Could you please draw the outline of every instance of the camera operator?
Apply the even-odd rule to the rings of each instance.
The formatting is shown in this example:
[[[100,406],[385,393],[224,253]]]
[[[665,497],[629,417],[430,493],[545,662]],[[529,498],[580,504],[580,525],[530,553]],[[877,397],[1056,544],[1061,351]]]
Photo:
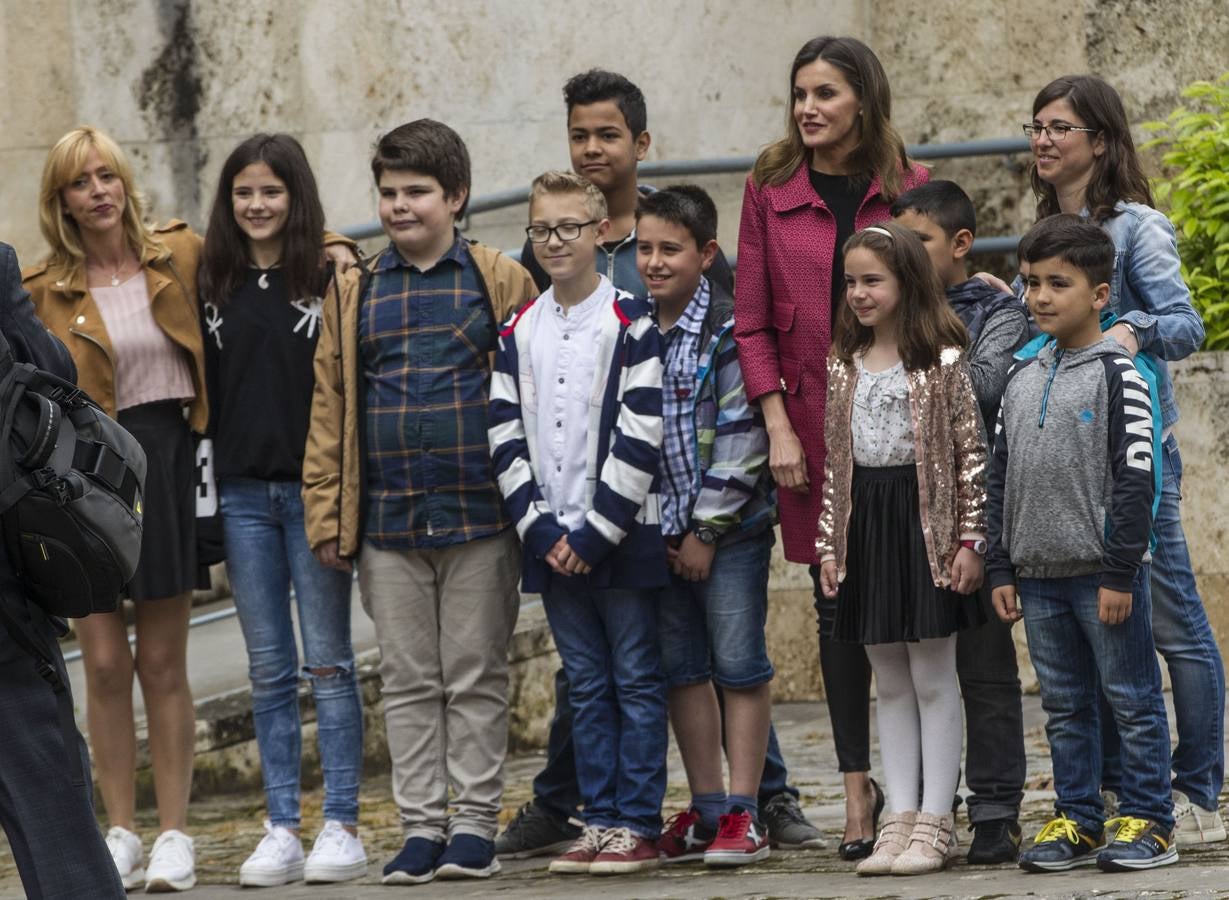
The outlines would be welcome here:
[[[58,624],[27,600],[4,547],[0,541],[0,741],[0,822],[7,836],[28,898],[121,898],[126,896],[94,815],[87,749],[74,723],[68,678],[57,640]],[[15,362],[28,362],[64,378],[75,381],[76,369],[65,347],[37,320],[27,292],[23,288],[13,248],[0,242],[0,360],[10,352]]]

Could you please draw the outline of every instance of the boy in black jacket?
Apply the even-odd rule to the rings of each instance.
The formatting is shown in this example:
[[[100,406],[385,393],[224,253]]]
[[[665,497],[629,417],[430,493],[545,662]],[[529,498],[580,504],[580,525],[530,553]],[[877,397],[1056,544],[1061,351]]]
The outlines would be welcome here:
[[[5,551],[0,545],[0,595],[6,627],[0,629],[0,732],[5,738],[0,761],[0,821],[7,835],[26,895],[31,898],[81,896],[122,899],[125,895],[117,870],[104,843],[93,811],[88,756],[84,742],[71,719],[62,720],[50,679],[39,671],[49,664],[67,692],[68,680],[53,624],[40,608],[28,602]],[[23,286],[13,248],[0,242],[0,360],[11,354],[15,362],[28,362],[70,381],[76,378],[76,369],[65,347],[38,321]],[[21,644],[31,642],[44,659],[35,659]],[[71,696],[60,701],[72,714]],[[8,621],[22,633],[13,635]]]

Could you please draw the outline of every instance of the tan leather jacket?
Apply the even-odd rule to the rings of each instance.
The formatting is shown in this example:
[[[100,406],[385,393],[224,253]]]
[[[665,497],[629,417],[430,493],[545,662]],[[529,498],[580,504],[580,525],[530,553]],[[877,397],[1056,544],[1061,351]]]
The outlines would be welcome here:
[[[72,278],[64,278],[50,270],[45,262],[23,270],[23,283],[43,324],[67,346],[78,370],[78,385],[113,418],[116,414],[114,352],[97,304],[87,288],[83,268]],[[208,420],[204,357],[197,302],[197,273],[203,242],[183,221],[173,220],[154,230],[158,240],[170,250],[170,258],[160,261],[149,251],[142,260],[153,317],[170,339],[188,355],[195,394],[189,403],[189,424],[195,432],[204,433]]]
[[[360,546],[365,493],[361,414],[364,386],[360,377],[360,356],[358,344],[358,321],[363,268],[348,269],[328,290],[322,308],[322,328],[314,357],[315,385],[303,469],[303,495],[308,543],[314,549],[332,540],[339,541],[339,555],[349,559],[357,555]],[[514,260],[489,247],[472,243],[469,248],[499,326],[508,319],[513,311],[536,296],[537,290],[528,272]]]
[[[951,584],[950,568],[962,539],[985,537],[985,488],[987,452],[980,415],[963,351],[953,347],[942,350],[939,364],[924,370],[907,372],[922,525],[934,585],[945,588]],[[817,560],[835,559],[840,580],[845,576],[853,462],[851,422],[857,367],[830,355],[828,362],[828,388],[825,416],[826,455],[824,469],[823,503],[816,546]]]

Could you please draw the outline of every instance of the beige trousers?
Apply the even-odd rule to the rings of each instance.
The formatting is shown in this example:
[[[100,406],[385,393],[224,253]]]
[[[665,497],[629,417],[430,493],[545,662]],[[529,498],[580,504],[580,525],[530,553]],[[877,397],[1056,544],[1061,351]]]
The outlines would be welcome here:
[[[376,625],[387,737],[392,764],[392,786],[406,838],[421,837],[439,841],[459,832],[494,839],[502,796],[508,725],[508,649],[519,611],[520,544],[511,527],[498,535],[437,550],[387,551],[365,544],[359,558],[359,576],[363,607]],[[449,788],[455,813],[448,818]]]

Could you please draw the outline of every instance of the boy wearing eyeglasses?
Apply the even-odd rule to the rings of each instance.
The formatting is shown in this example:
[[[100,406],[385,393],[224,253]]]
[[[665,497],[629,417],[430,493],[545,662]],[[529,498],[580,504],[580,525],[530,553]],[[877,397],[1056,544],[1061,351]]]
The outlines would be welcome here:
[[[423,118],[395,128],[380,139],[371,165],[379,195],[379,215],[390,244],[364,266],[352,268],[331,286],[322,306],[322,331],[315,357],[315,385],[304,467],[304,496],[308,541],[321,563],[348,570],[356,559],[364,607],[376,625],[393,790],[405,839],[401,852],[384,869],[384,884],[415,884],[438,878],[488,877],[499,870],[493,843],[501,804],[508,719],[508,647],[518,615],[519,542],[497,486],[487,445],[487,387],[500,322],[536,294],[527,272],[507,256],[461,237],[454,222],[463,215],[471,188],[468,150],[455,130]]]
[[[649,292],[637,269],[637,203],[654,189],[638,183],[638,163],[646,158],[650,144],[646,99],[640,89],[622,74],[593,68],[570,77],[563,88],[571,170],[593,182],[605,198],[610,225],[594,253],[594,267],[618,289],[643,297]],[[533,799],[524,805],[495,842],[500,858],[524,858],[552,854],[570,845],[580,832],[571,821],[578,805],[570,712],[566,705],[567,685],[562,672],[556,675],[556,709],[551,725],[545,765],[533,780]],[[773,847],[792,849],[822,849],[826,844],[820,831],[807,820],[799,805],[799,791],[791,784],[778,741],[770,723],[768,751],[756,798]],[[705,274],[712,286],[733,295],[733,273],[719,246]],[[526,240],[520,259],[542,291],[551,284],[551,276],[538,262],[532,241]]]
[[[551,277],[551,286],[538,300],[515,315],[501,331],[490,393],[490,449],[500,487],[523,544],[522,590],[540,593],[568,681],[584,828],[566,851],[551,863],[551,872],[615,875],[657,868],[667,749],[665,690],[658,649],[656,590],[668,581],[657,494],[662,434],[662,340],[648,302],[618,290],[593,267],[596,251],[609,227],[605,197],[590,181],[572,173],[546,172],[532,183],[528,235],[537,261]]]

